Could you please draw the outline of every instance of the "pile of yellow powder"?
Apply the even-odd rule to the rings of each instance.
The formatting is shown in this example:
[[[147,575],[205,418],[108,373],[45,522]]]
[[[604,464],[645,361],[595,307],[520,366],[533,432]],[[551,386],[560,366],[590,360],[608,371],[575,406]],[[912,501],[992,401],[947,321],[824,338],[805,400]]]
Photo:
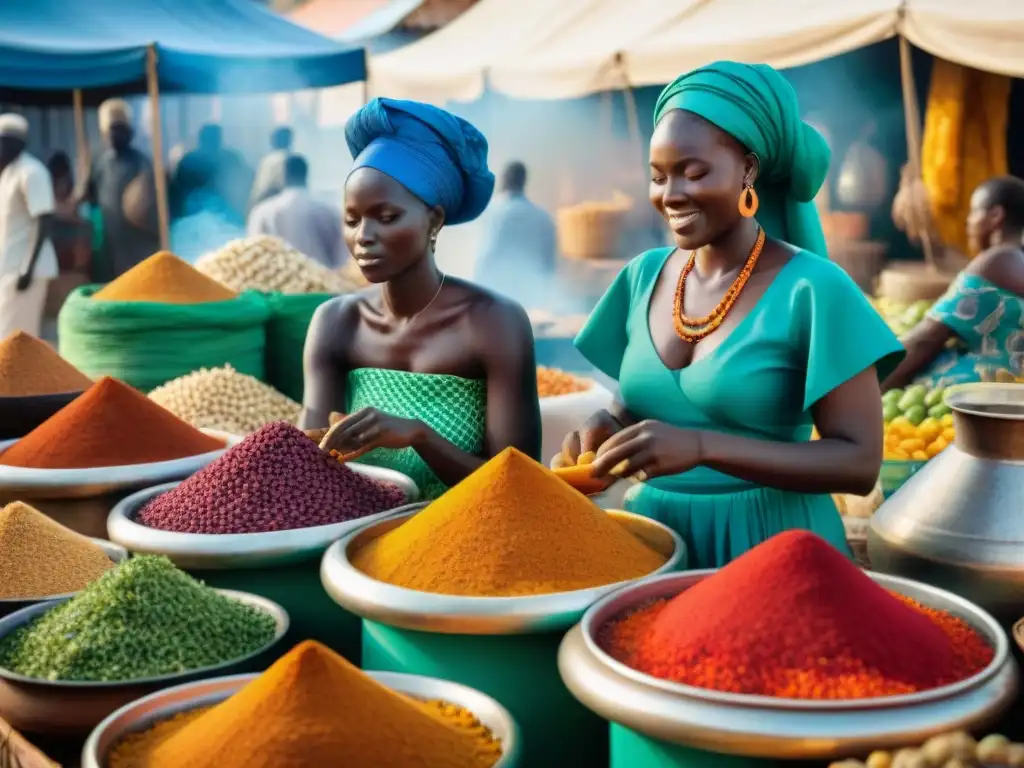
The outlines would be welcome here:
[[[62,526],[34,508],[22,502],[12,502],[0,510],[0,599],[22,599],[52,596],[80,591],[114,565],[105,552],[87,538]]]
[[[579,590],[642,577],[660,568],[667,558],[644,544],[623,525],[541,465],[512,447],[499,454],[406,522],[355,551],[352,564],[372,578],[406,588],[439,594],[478,596],[521,596]]]
[[[160,251],[141,262],[94,294],[91,299],[99,301],[134,302],[148,302],[183,305],[227,301],[237,298],[238,294],[215,280],[203,274],[170,252]]]

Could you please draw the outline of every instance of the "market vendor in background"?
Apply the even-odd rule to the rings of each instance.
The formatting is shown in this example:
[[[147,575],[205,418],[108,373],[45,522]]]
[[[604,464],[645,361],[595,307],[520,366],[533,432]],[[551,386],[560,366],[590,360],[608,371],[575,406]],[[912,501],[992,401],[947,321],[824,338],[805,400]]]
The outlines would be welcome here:
[[[331,269],[339,269],[348,256],[342,237],[340,212],[337,205],[329,205],[314,198],[308,190],[308,164],[301,155],[291,155],[285,160],[284,175],[284,187],[275,194],[256,204],[249,213],[247,231],[250,236],[265,235],[278,237],[322,265]]]
[[[250,210],[262,201],[274,196],[285,187],[285,162],[291,154],[294,136],[291,128],[284,126],[280,126],[273,131],[270,138],[271,151],[261,159],[256,171],[255,178],[250,195]]]
[[[346,139],[355,162],[345,184],[344,233],[347,246],[366,279],[375,285],[364,292],[327,301],[315,314],[306,339],[304,411],[299,425],[306,429],[324,428],[334,410],[350,414],[332,428],[323,447],[410,475],[426,498],[434,498],[509,445],[539,459],[541,433],[532,330],[525,311],[519,305],[440,272],[434,256],[441,227],[472,221],[480,215],[491,197],[495,180],[487,165],[487,140],[471,124],[443,110],[415,102],[376,98],[353,116],[346,125]]]
[[[108,282],[136,265],[160,249],[156,213],[153,169],[150,159],[132,145],[134,134],[131,107],[122,99],[112,99],[101,103],[99,110],[99,126],[107,146],[95,157],[79,199],[99,208],[102,220],[103,244],[100,253],[93,258],[93,282]]]
[[[933,388],[959,383],[992,380],[1002,373],[1014,378],[1024,375],[1024,223],[1024,180],[1007,176],[993,179],[979,186],[973,194],[967,221],[967,234],[971,252],[978,254],[958,275],[948,290],[932,307],[925,318],[901,339],[907,351],[906,357],[882,385],[885,390],[904,386],[912,382],[924,383]]]
[[[45,165],[25,149],[29,127],[26,118],[16,114],[2,114],[0,118],[0,340],[19,330],[40,337],[48,284],[58,275],[58,267],[52,240],[53,219],[55,205],[51,179]]]
[[[900,361],[901,345],[849,276],[828,259],[814,198],[828,171],[830,152],[821,134],[802,122],[792,86],[770,66],[721,62],[684,74],[664,89],[657,102],[650,152],[650,199],[674,232],[676,246],[648,251],[632,261],[616,278],[576,340],[577,347],[595,367],[620,382],[620,400],[611,411],[599,411],[567,439],[555,464],[574,462],[583,451],[598,451],[593,472],[604,478],[619,475],[641,481],[626,494],[627,508],[672,526],[686,541],[693,568],[719,567],[783,529],[808,528],[848,552],[844,528],[829,493],[869,494],[879,474],[882,450],[880,378]],[[821,440],[808,442],[815,425]]]

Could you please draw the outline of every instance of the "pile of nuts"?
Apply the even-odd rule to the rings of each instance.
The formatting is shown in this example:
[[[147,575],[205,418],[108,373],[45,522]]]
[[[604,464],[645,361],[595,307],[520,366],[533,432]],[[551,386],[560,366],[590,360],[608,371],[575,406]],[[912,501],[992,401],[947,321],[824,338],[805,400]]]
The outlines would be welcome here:
[[[538,392],[540,398],[551,397],[588,391],[593,387],[593,382],[558,369],[538,366],[537,370]]]
[[[832,763],[828,768],[976,768],[982,766],[1005,766],[1009,768],[1024,768],[1024,744],[1013,743],[1003,735],[991,734],[978,741],[962,730],[935,736],[919,748],[905,748],[895,752],[879,751],[871,753],[866,761],[848,760]]]
[[[199,271],[236,291],[252,290],[290,294],[319,293],[341,294],[358,290],[362,286],[348,270],[332,271],[292,247],[282,239],[264,235],[231,240],[220,249],[203,255],[196,262],[195,266]]]
[[[196,428],[214,429],[236,435],[249,434],[272,422],[279,421],[296,422],[301,412],[301,405],[254,377],[239,373],[228,365],[220,368],[198,370],[173,380],[152,391],[148,396],[155,402]]]

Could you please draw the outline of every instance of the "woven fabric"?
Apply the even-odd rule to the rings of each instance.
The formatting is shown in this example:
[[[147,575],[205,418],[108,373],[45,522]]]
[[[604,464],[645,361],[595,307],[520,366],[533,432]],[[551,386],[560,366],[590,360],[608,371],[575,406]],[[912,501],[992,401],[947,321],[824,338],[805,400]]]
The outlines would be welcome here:
[[[357,369],[349,372],[347,386],[348,414],[369,406],[398,417],[420,420],[458,448],[473,454],[482,454],[484,444],[486,413],[486,382],[448,375],[415,373],[382,369]],[[359,462],[392,469],[410,477],[419,487],[422,499],[434,499],[446,491],[447,487],[434,473],[413,448],[399,449],[377,449],[360,457]]]

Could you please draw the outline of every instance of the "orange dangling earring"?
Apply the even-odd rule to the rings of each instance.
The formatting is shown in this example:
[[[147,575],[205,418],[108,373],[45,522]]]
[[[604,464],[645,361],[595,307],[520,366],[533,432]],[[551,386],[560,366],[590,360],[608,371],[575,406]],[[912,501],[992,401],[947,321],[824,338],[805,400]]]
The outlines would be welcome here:
[[[748,218],[752,218],[757,212],[759,205],[759,199],[752,185],[746,184],[739,198],[738,209],[741,216]]]

